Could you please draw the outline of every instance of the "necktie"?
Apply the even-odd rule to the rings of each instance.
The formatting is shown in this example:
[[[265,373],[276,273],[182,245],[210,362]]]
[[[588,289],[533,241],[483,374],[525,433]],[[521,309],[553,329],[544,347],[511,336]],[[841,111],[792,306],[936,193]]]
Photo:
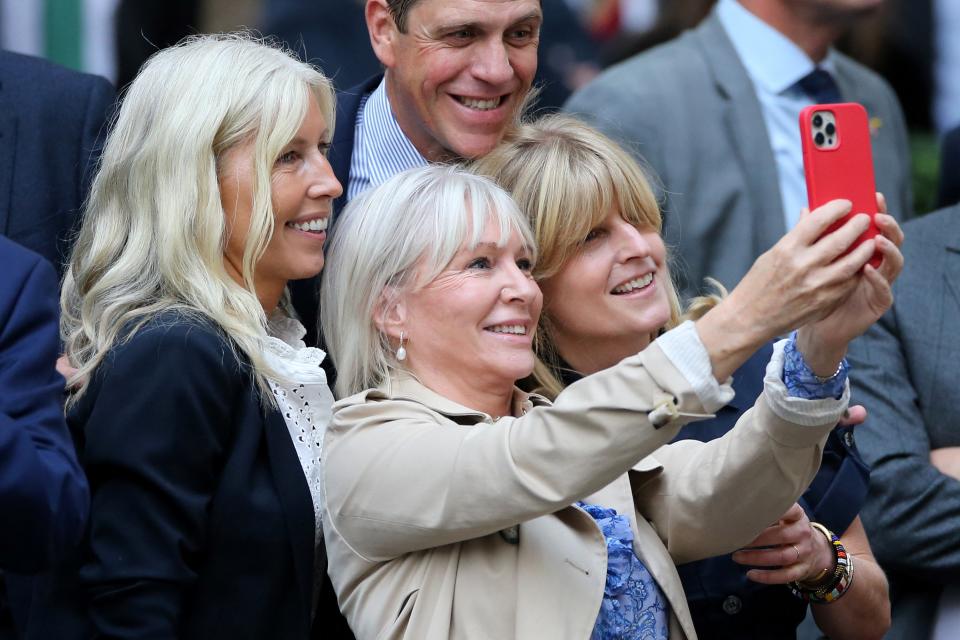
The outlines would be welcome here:
[[[818,67],[796,82],[803,92],[808,96],[817,104],[836,103],[842,102],[842,98],[836,83],[829,72]]]

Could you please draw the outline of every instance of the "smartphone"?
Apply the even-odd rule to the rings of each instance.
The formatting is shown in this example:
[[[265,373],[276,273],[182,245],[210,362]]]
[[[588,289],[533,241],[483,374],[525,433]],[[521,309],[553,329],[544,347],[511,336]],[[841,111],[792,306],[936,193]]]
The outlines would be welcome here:
[[[877,213],[876,194],[868,119],[865,107],[856,103],[810,105],[801,111],[799,118],[808,200],[810,211],[834,199],[849,199],[853,206],[850,214],[830,227],[826,233],[834,232],[855,214],[866,213],[873,217]],[[880,232],[872,222],[870,226],[855,242],[846,253]],[[875,267],[879,266],[883,255],[876,253],[868,263]]]

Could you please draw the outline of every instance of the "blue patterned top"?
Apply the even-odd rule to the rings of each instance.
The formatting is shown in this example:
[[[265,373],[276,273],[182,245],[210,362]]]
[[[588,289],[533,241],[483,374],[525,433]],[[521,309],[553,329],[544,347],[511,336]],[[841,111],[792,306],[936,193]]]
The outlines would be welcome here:
[[[835,375],[825,381],[821,381],[810,368],[797,348],[796,338],[798,333],[794,331],[785,345],[784,354],[784,365],[783,380],[789,395],[806,399],[820,399],[832,397],[838,399],[842,396],[848,375],[849,365],[844,357]]]
[[[666,640],[669,636],[669,609],[667,601],[652,576],[633,550],[633,534],[626,516],[618,514],[615,510],[579,502],[577,504],[596,520],[606,540],[608,555],[606,582],[600,611],[590,640]]]

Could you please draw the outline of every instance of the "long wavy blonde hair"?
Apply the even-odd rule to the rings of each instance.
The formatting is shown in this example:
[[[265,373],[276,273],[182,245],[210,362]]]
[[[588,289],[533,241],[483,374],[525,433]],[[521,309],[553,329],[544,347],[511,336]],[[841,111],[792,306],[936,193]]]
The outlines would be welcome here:
[[[311,97],[316,100],[331,132],[334,126],[335,100],[331,84],[323,74],[270,43],[242,34],[194,36],[151,57],[127,91],[104,149],[100,168],[94,181],[61,293],[61,332],[71,365],[78,369],[70,381],[78,386],[73,401],[82,394],[92,372],[118,342],[128,339],[153,316],[171,310],[208,319],[220,327],[249,361],[261,389],[266,389],[262,342],[266,334],[266,316],[254,290],[253,273],[272,236],[274,220],[271,198],[271,179],[274,162],[301,126]],[[242,261],[242,287],[229,277],[224,266],[224,250],[229,231],[217,184],[221,162],[228,150],[253,140],[253,209]]]
[[[603,221],[611,210],[619,211],[626,221],[640,228],[662,229],[661,213],[650,183],[643,170],[631,156],[613,141],[592,127],[570,116],[552,115],[522,125],[508,134],[504,142],[489,154],[473,162],[470,166],[473,171],[490,177],[510,193],[530,220],[539,253],[534,275],[540,281],[557,274],[580,249],[589,232]],[[535,344],[537,357],[533,377],[538,391],[552,398],[562,390],[561,359],[553,340],[548,305],[546,305],[539,324]],[[684,318],[673,282],[667,284],[671,315],[663,330],[677,326]],[[691,314],[703,315],[720,298],[716,295],[708,295],[691,302]]]

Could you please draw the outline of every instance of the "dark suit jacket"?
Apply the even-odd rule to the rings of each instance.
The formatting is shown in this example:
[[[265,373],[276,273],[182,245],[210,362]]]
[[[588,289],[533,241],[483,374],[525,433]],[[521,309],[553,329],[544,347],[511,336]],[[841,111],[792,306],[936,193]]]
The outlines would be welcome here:
[[[678,566],[698,637],[704,640],[762,640],[766,638],[794,638],[808,606],[781,585],[762,585],[746,579],[746,569],[726,555]],[[838,427],[830,434],[825,446],[821,466],[814,480],[798,501],[812,521],[819,522],[839,535],[846,531],[857,515],[867,495],[870,472],[857,451],[851,427]],[[733,374],[734,399],[711,419],[687,424],[674,440],[691,439],[709,441],[720,437],[733,428],[742,414],[751,408],[763,389],[763,377],[772,352],[772,345],[767,345],[756,353]]]
[[[263,0],[263,34],[275,36],[285,43],[300,57],[316,65],[340,87],[350,87],[360,83],[380,70],[380,64],[372,50],[364,16],[364,3],[357,0],[342,0],[331,2],[305,2],[301,0]]]
[[[874,553],[890,579],[893,622],[888,638],[911,640],[928,638],[942,585],[960,583],[960,480],[944,475],[929,462],[931,449],[960,446],[960,274],[960,204],[905,224],[904,270],[894,285],[895,304],[866,334],[852,343],[848,355],[853,368],[851,402],[864,404],[870,419],[856,430],[862,456],[872,465],[870,492],[862,516]]]
[[[253,639],[310,637],[314,572],[326,570],[325,553],[315,557],[315,522],[311,496],[284,419],[276,408],[262,404],[246,363],[234,354],[230,341],[210,323],[168,312],[150,320],[132,339],[114,348],[94,373],[86,392],[67,416],[91,485],[92,505],[88,537],[74,563],[37,588],[29,638],[88,639],[94,630],[106,638]]]
[[[776,164],[753,84],[715,12],[697,28],[668,43],[634,57],[610,69],[575,94],[564,109],[583,116],[648,162],[662,182],[658,193],[664,208],[664,237],[682,263],[674,271],[685,295],[702,287],[704,277],[714,276],[729,288],[737,284],[758,256],[771,247],[786,232]],[[902,219],[909,218],[912,211],[908,146],[904,121],[897,99],[883,78],[842,54],[836,54],[836,81],[845,100],[860,102],[881,125],[872,138],[876,185],[886,196],[890,211]]]
[[[337,91],[337,106],[335,130],[328,158],[336,177],[343,187],[343,194],[334,201],[330,233],[334,233],[336,219],[347,203],[347,193],[351,162],[355,141],[356,120],[362,99],[373,92],[384,78],[381,74],[370,78],[362,84],[345,91]],[[322,273],[316,277],[292,282],[290,286],[293,304],[307,332],[304,341],[309,346],[324,346],[319,336],[319,292]],[[330,358],[325,358],[324,364],[332,387],[335,381],[335,375]]]
[[[40,254],[54,265],[61,277],[69,254],[71,231],[77,229],[81,210],[94,172],[99,136],[104,133],[114,98],[113,87],[102,78],[69,70],[38,58],[0,51],[0,233]]]
[[[940,173],[937,200],[937,207],[941,208],[957,204],[960,200],[960,125],[945,134],[941,144],[941,154]]]
[[[54,368],[59,349],[56,275],[50,265],[39,256],[0,235],[0,405],[0,512],[3,522],[0,528],[0,569],[19,572],[37,572],[64,555],[81,538],[89,506],[87,484],[76,458],[63,416],[64,381]]]

